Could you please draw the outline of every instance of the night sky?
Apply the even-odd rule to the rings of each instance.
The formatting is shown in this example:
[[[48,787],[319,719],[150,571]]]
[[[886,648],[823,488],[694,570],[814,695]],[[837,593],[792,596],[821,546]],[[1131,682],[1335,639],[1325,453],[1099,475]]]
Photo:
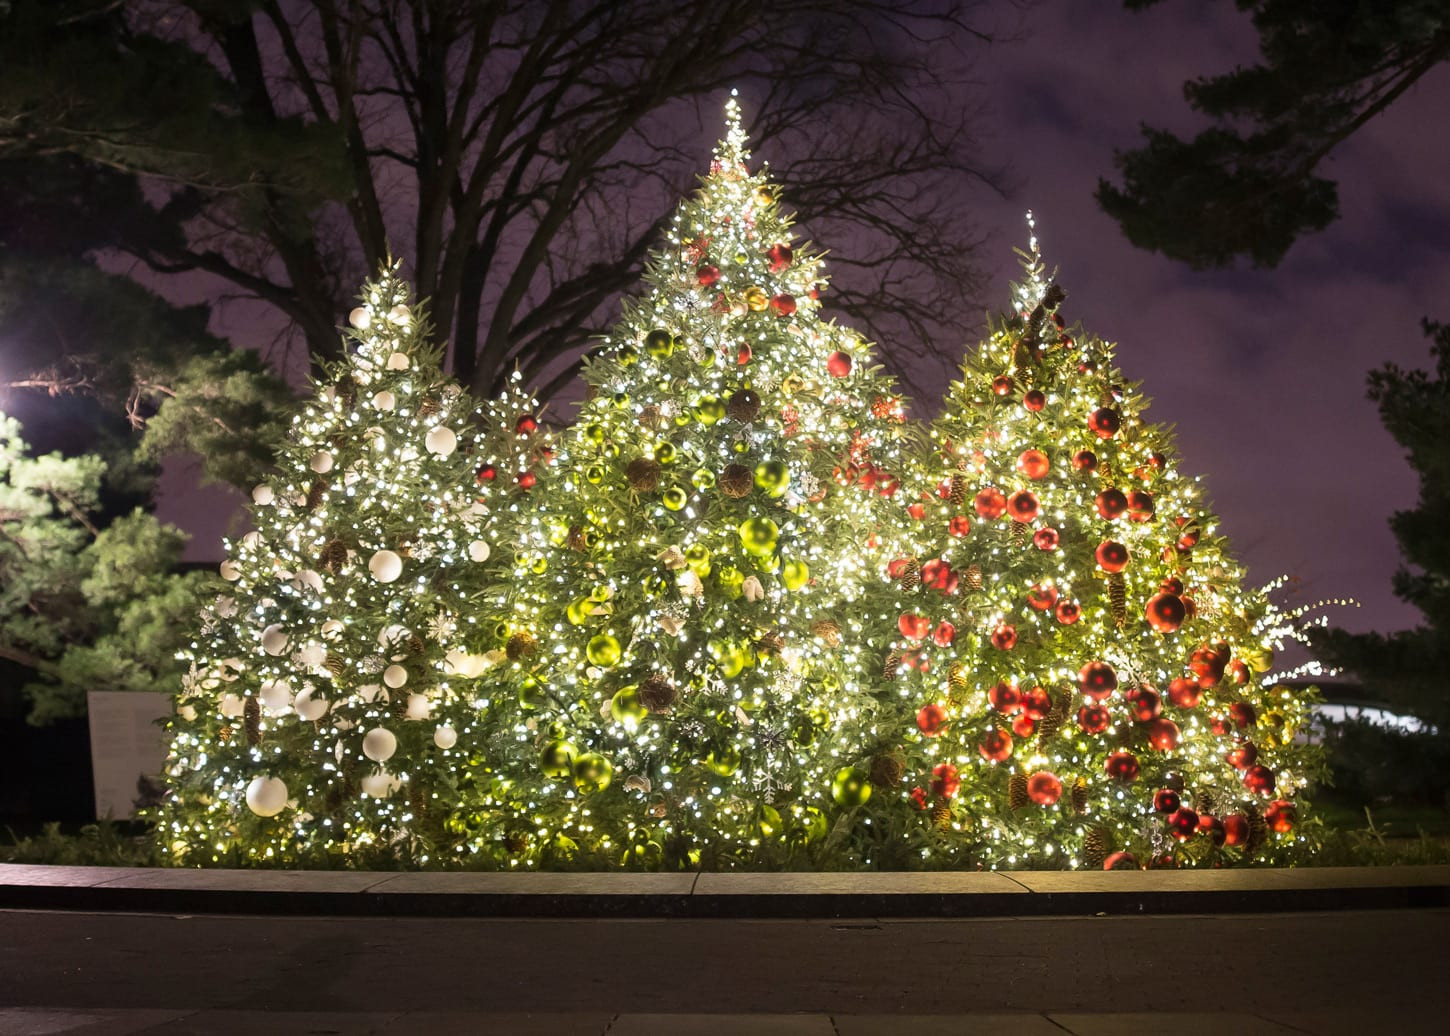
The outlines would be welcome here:
[[[1335,153],[1324,173],[1339,183],[1342,218],[1327,231],[1298,243],[1278,270],[1200,273],[1132,248],[1092,201],[1097,178],[1113,175],[1112,151],[1136,146],[1139,122],[1188,133],[1197,126],[1180,93],[1184,78],[1217,73],[1256,58],[1252,28],[1226,3],[1172,2],[1138,15],[1103,0],[1043,0],[1029,10],[1021,42],[994,46],[974,71],[980,86],[965,102],[988,104],[981,125],[987,165],[1006,165],[1010,192],[1006,199],[975,188],[961,200],[989,238],[981,259],[994,275],[983,305],[994,310],[1008,303],[1007,284],[1019,271],[1012,247],[1025,245],[1024,209],[1034,210],[1045,257],[1070,295],[1062,313],[1102,338],[1119,343],[1118,364],[1155,401],[1149,418],[1176,425],[1185,472],[1204,475],[1209,495],[1255,584],[1286,574],[1298,580],[1288,603],[1352,596],[1364,607],[1330,613],[1336,625],[1389,630],[1415,624],[1419,614],[1393,598],[1389,579],[1398,559],[1387,518],[1416,499],[1416,479],[1363,394],[1366,371],[1388,360],[1424,368],[1430,356],[1419,326],[1422,316],[1450,320],[1450,216],[1443,196],[1450,179],[1450,144],[1440,129],[1450,104],[1450,68],[1443,66]],[[218,559],[234,495],[197,489],[174,470],[163,484],[162,514],[195,533],[189,557]],[[230,320],[218,328],[246,346],[257,332]],[[939,343],[953,353],[975,342],[979,328],[970,328],[961,342]],[[698,146],[702,171],[715,138],[708,133]],[[810,213],[801,212],[800,230],[809,237]]]

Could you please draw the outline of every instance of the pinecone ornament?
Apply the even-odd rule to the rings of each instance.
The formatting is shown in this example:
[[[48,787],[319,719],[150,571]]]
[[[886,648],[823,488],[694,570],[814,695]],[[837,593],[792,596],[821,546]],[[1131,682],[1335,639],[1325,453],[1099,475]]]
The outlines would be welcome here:
[[[326,483],[320,478],[314,480],[309,489],[304,506],[308,510],[314,510],[322,504],[325,495]]]
[[[1038,723],[1037,732],[1042,743],[1061,730],[1069,715],[1071,704],[1071,695],[1060,692],[1054,698],[1053,707]]]
[[[893,651],[888,653],[883,663],[882,674],[883,678],[887,680],[895,680],[897,676],[897,671],[902,662],[903,655],[898,651]]]
[[[970,687],[970,683],[966,665],[960,660],[952,660],[948,670],[948,678],[949,700],[952,704],[960,704],[965,699]]]
[[[1108,593],[1112,617],[1116,628],[1121,629],[1125,627],[1127,619],[1126,594],[1125,580],[1121,573],[1111,573],[1108,577]]]
[[[952,503],[958,507],[965,505],[968,494],[968,479],[964,474],[956,473],[951,476],[949,496]]]
[[[1070,802],[1074,812],[1080,815],[1085,814],[1087,810],[1089,795],[1088,784],[1083,776],[1078,776],[1073,783],[1070,793]]]
[[[964,581],[968,589],[974,591],[981,591],[983,587],[983,572],[979,564],[969,564],[964,573]]]
[[[1094,827],[1087,832],[1084,838],[1083,849],[1084,862],[1094,869],[1100,870],[1109,853],[1109,841],[1106,833],[1101,827]]]
[[[905,566],[899,579],[900,587],[906,591],[915,591],[920,585],[920,576],[921,570],[919,561],[915,557],[907,558]]]
[[[943,802],[936,805],[931,812],[932,823],[939,830],[944,831],[950,828],[953,816],[951,808],[948,803]]]
[[[576,523],[570,526],[566,535],[566,545],[569,549],[577,551],[583,551],[587,548],[587,543],[584,531],[581,525]]]
[[[1011,524],[1010,531],[1010,543],[1017,548],[1024,548],[1032,539],[1032,528],[1028,523],[1014,520]]]
[[[1205,790],[1199,792],[1195,798],[1194,803],[1195,811],[1200,814],[1207,814],[1211,815],[1216,814],[1217,801],[1212,792]]]
[[[1262,814],[1256,806],[1250,806],[1247,810],[1249,829],[1245,844],[1245,854],[1251,856],[1266,843],[1269,833],[1267,823]]]
[[[1020,810],[1030,805],[1031,801],[1028,790],[1028,779],[1026,775],[1021,773],[1013,773],[1009,778],[1007,790],[1007,802],[1010,809],[1015,810]]]
[[[244,708],[244,726],[248,745],[252,747],[260,746],[262,739],[260,724],[261,713],[259,701],[254,697],[248,696],[245,701]]]
[[[333,652],[329,652],[324,659],[324,666],[334,679],[342,676],[346,669],[346,662],[341,656]]]
[[[339,538],[332,538],[324,544],[319,555],[319,564],[322,569],[334,574],[340,573],[347,562],[348,552],[346,545]]]

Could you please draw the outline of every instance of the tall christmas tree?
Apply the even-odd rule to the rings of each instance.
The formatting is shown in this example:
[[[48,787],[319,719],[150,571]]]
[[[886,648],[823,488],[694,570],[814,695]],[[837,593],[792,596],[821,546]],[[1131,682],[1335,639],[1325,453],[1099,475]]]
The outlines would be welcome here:
[[[473,779],[487,793],[463,812],[478,847],[493,852],[503,867],[573,865],[669,867],[806,864],[851,858],[869,796],[880,653],[865,644],[872,602],[884,589],[877,556],[905,512],[893,498],[905,426],[901,400],[857,334],[820,317],[821,258],[792,240],[791,223],[765,175],[751,172],[737,104],[728,104],[728,131],[698,192],[680,206],[647,271],[647,295],[625,304],[622,319],[584,370],[590,397],[561,441],[554,483],[519,529],[512,614],[492,645],[508,662],[495,670],[482,724],[493,732],[481,747]]]
[[[997,323],[948,392],[925,458],[918,551],[888,563],[901,595],[892,656],[909,715],[902,718],[909,767],[902,804],[919,811],[926,855],[938,864],[1056,867],[1224,864],[1289,861],[1306,846],[1293,799],[1317,770],[1317,753],[1294,742],[1310,700],[1265,678],[1277,646],[1299,635],[1292,620],[1244,582],[1195,479],[1180,471],[1168,430],[1145,419],[1147,399],[1114,365],[1113,346],[1066,324],[1057,312],[1065,294],[1047,278],[1034,236],[1010,317]]]
[[[175,863],[446,863],[465,843],[451,823],[477,712],[472,687],[489,660],[469,648],[489,623],[469,599],[478,587],[504,575],[510,556],[493,548],[497,525],[537,478],[538,440],[532,400],[516,386],[479,416],[466,396],[439,371],[441,350],[427,344],[426,321],[394,267],[387,267],[350,316],[348,357],[329,366],[316,394],[296,415],[273,477],[252,491],[252,531],[230,546],[218,593],[189,652],[190,670],[171,724],[170,797],[158,816],[163,851]]]

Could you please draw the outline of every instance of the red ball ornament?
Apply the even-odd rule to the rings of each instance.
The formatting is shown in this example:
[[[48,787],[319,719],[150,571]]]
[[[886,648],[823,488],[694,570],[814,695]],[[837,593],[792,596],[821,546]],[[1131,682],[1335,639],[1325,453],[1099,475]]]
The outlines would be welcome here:
[[[1224,844],[1231,846],[1243,845],[1248,840],[1250,825],[1247,817],[1241,814],[1231,814],[1223,819],[1223,823],[1225,835]]]
[[[744,366],[749,364],[754,356],[751,347],[747,344],[741,344],[736,353],[736,361],[738,366]]]
[[[1062,783],[1058,777],[1046,771],[1039,771],[1028,778],[1028,794],[1032,801],[1038,805],[1047,806],[1053,805],[1060,799],[1062,791]]]
[[[498,469],[493,465],[485,465],[479,469],[476,476],[476,480],[478,484],[496,480],[498,475]]]
[[[1047,611],[1055,606],[1059,597],[1056,587],[1051,584],[1044,585],[1039,583],[1032,586],[1027,594],[1027,602],[1032,609],[1039,611]]]
[[[1024,714],[1035,720],[1040,720],[1044,718],[1052,711],[1053,703],[1051,697],[1045,689],[1039,686],[1035,686],[1022,694],[1022,705]]]
[[[1215,686],[1223,677],[1227,661],[1227,655],[1207,645],[1202,645],[1193,651],[1190,657],[1189,667],[1197,677],[1199,686],[1205,689]]]
[[[1208,835],[1217,847],[1224,845],[1226,840],[1226,829],[1224,823],[1218,818],[1205,814],[1200,816],[1198,827],[1199,833]]]
[[[1039,412],[1045,407],[1045,395],[1039,390],[1029,390],[1024,396],[1023,404],[1026,409],[1033,412]]]
[[[1134,719],[1141,723],[1145,723],[1155,719],[1161,714],[1161,698],[1154,690],[1147,688],[1137,688],[1124,695],[1132,710]]]
[[[997,488],[989,487],[977,492],[974,501],[974,507],[980,517],[989,520],[1000,518],[1005,512],[1007,507],[1007,499]]]
[[[1046,453],[1037,449],[1029,449],[1022,452],[1017,459],[1017,467],[1028,479],[1037,480],[1042,478],[1050,471],[1050,461]]]
[[[1107,709],[1100,705],[1093,704],[1080,707],[1077,714],[1077,720],[1080,727],[1085,733],[1096,735],[1101,734],[1107,730],[1110,723],[1110,715]]]
[[[1155,793],[1153,803],[1154,811],[1162,813],[1173,813],[1181,806],[1181,797],[1177,791],[1164,787]]]
[[[793,256],[792,248],[788,245],[783,243],[779,243],[770,247],[766,254],[769,261],[770,272],[777,274],[781,272],[791,264]]]
[[[1056,550],[1059,544],[1059,536],[1056,530],[1049,527],[1037,529],[1033,536],[1033,543],[1036,548],[1043,551],[1051,551]]]
[[[1155,451],[1149,455],[1149,464],[1153,469],[1162,471],[1165,467],[1168,460],[1163,453]]]
[[[853,365],[852,357],[847,353],[839,350],[831,353],[827,359],[827,370],[830,375],[837,378],[845,378],[850,375]]]
[[[944,647],[950,646],[954,641],[956,631],[954,625],[947,621],[943,620],[933,632],[932,637],[933,641],[939,646]]]
[[[1180,741],[1181,733],[1179,727],[1170,719],[1160,717],[1148,723],[1146,727],[1149,742],[1155,749],[1165,752],[1171,751],[1177,747]]]
[[[1225,672],[1231,682],[1239,686],[1247,685],[1252,677],[1246,664],[1240,660],[1234,660],[1227,665]]]
[[[1109,855],[1103,860],[1103,871],[1128,870],[1135,870],[1139,869],[1136,859],[1131,853],[1124,851],[1118,851]]]
[[[998,376],[991,381],[991,387],[994,394],[1000,397],[1004,397],[1012,393],[1012,382],[1010,378],[1006,376]]]
[[[1028,523],[1035,519],[1039,510],[1039,502],[1035,494],[1027,490],[1022,490],[1013,494],[1008,500],[1007,509],[1014,521]]]
[[[1014,714],[1020,711],[1022,707],[1022,697],[1020,689],[1015,685],[1004,682],[999,682],[988,691],[989,702],[996,711],[1006,714]]]
[[[1243,771],[1256,763],[1258,755],[1257,747],[1251,742],[1243,742],[1237,744],[1225,754],[1225,761],[1236,769]]]
[[[1173,704],[1181,708],[1193,708],[1197,706],[1201,698],[1202,690],[1195,681],[1180,677],[1171,681],[1168,687],[1168,697]]]
[[[1228,735],[1231,728],[1229,722],[1224,718],[1215,716],[1210,719],[1209,726],[1212,733],[1216,736],[1223,737]]]
[[[1185,841],[1197,832],[1199,827],[1199,815],[1191,809],[1186,807],[1181,807],[1169,817],[1167,822],[1170,833],[1180,841]]]
[[[950,798],[955,795],[959,788],[960,782],[957,768],[949,763],[942,763],[934,767],[931,785],[932,794],[944,798]]]
[[[1191,531],[1180,536],[1175,545],[1178,552],[1185,553],[1189,551],[1196,546],[1200,539],[1200,534],[1196,531]]]
[[[1012,752],[1012,737],[1001,729],[993,728],[986,733],[977,747],[983,758],[991,762],[1002,762],[1009,758]]]
[[[525,471],[518,474],[515,480],[519,487],[525,490],[533,488],[537,482],[537,477],[533,472]]]
[[[1265,809],[1264,819],[1271,830],[1278,833],[1287,833],[1293,829],[1296,809],[1294,804],[1287,800],[1280,799],[1273,802]]]
[[[929,617],[913,613],[903,613],[898,620],[898,628],[902,635],[914,641],[919,641],[923,639],[929,634],[931,627]]]
[[[1113,488],[1103,490],[1096,496],[1095,503],[1097,512],[1105,520],[1115,520],[1122,516],[1127,508],[1127,497],[1120,490]]]
[[[519,417],[516,421],[515,428],[516,434],[523,436],[528,436],[537,430],[538,426],[537,420],[531,415],[526,414]]]
[[[1149,599],[1145,607],[1145,616],[1150,626],[1159,632],[1170,633],[1177,631],[1186,617],[1186,608],[1181,598],[1171,593],[1160,593]]]
[[[1070,600],[1060,600],[1056,606],[1055,611],[1055,616],[1058,622],[1064,625],[1072,625],[1079,620],[1081,613],[1080,607],[1074,602]]]
[[[1241,729],[1256,726],[1256,712],[1252,704],[1245,702],[1234,702],[1229,707],[1229,714],[1235,725]]]
[[[1139,490],[1127,494],[1127,510],[1130,521],[1145,522],[1151,520],[1154,514],[1154,499],[1151,493]]]
[[[1124,783],[1130,783],[1138,779],[1140,772],[1140,766],[1136,757],[1131,752],[1120,750],[1109,754],[1105,761],[1104,770],[1107,776]]]
[[[1006,623],[1001,623],[992,632],[990,638],[992,645],[999,650],[1006,651],[1012,650],[1017,642],[1017,633],[1014,626]]]
[[[1118,573],[1123,571],[1128,565],[1130,558],[1128,548],[1119,542],[1109,540],[1101,543],[1097,549],[1095,554],[1099,567],[1110,573]]]
[[[1269,768],[1261,764],[1256,764],[1247,768],[1241,778],[1242,783],[1250,791],[1267,796],[1273,793],[1275,785],[1275,777]]]
[[[1084,449],[1076,452],[1072,458],[1072,467],[1079,472],[1094,472],[1098,465],[1098,458],[1093,451]]]
[[[921,566],[920,575],[921,585],[940,591],[945,594],[955,592],[957,585],[957,578],[946,561],[940,557],[924,562]]]
[[[696,270],[697,282],[703,287],[710,287],[716,284],[720,280],[721,272],[717,266],[706,263],[698,266]]]
[[[1115,409],[1104,407],[1094,411],[1088,418],[1088,427],[1099,437],[1104,439],[1111,438],[1120,430],[1121,420],[1119,414]]]
[[[777,314],[787,317],[793,315],[797,309],[796,299],[790,294],[782,293],[772,297],[771,306]]]
[[[948,530],[951,535],[957,537],[963,537],[970,533],[971,525],[969,519],[961,515],[956,515],[948,522]]]
[[[948,722],[948,718],[945,708],[939,704],[931,703],[922,707],[917,714],[917,724],[922,733],[927,737],[937,737],[943,732]]]
[[[1163,580],[1160,585],[1160,592],[1178,596],[1182,596],[1184,591],[1184,586],[1183,581],[1175,577],[1168,577]]]
[[[1095,660],[1084,665],[1079,672],[1079,686],[1085,696],[1097,702],[1111,695],[1118,686],[1118,682],[1115,670],[1108,662]]]
[[[1025,713],[1021,713],[1014,718],[1011,725],[1013,733],[1019,737],[1026,738],[1031,736],[1034,732],[1036,728],[1036,723],[1033,718]]]

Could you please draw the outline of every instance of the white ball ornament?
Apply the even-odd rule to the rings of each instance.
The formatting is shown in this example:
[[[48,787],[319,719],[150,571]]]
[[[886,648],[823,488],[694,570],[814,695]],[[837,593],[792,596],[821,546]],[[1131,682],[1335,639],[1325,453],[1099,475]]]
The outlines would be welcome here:
[[[408,677],[408,672],[402,665],[394,664],[389,666],[384,670],[383,677],[384,684],[391,689],[397,689],[406,684]]]
[[[182,704],[177,707],[176,711],[178,716],[183,720],[189,722],[195,721],[198,714],[196,709],[193,705],[187,704]]]
[[[431,709],[430,701],[425,694],[410,694],[407,700],[405,713],[407,720],[422,721],[429,717]]]
[[[326,639],[334,639],[343,633],[345,629],[345,625],[341,621],[334,619],[328,619],[321,625],[320,630],[321,635]]]
[[[393,306],[388,312],[387,317],[390,322],[400,325],[406,325],[411,319],[411,313],[408,307],[404,304],[399,303]]]
[[[458,443],[457,435],[452,429],[445,426],[437,426],[430,430],[425,437],[425,446],[430,453],[443,457],[449,456],[456,450]]]
[[[401,781],[391,774],[385,772],[377,774],[373,774],[363,777],[360,783],[363,793],[373,798],[382,799],[389,798],[394,791],[401,787]]]
[[[304,569],[298,571],[294,577],[294,583],[298,589],[307,589],[319,594],[323,593],[324,585],[321,575],[314,570]]]
[[[251,494],[254,504],[261,506],[270,506],[275,500],[275,493],[272,487],[266,484],[260,484],[253,489]]]
[[[241,568],[233,561],[228,559],[221,562],[219,569],[219,575],[225,580],[234,582],[240,579],[242,575]]]
[[[388,700],[387,695],[379,684],[366,684],[358,686],[355,690],[356,696],[363,702],[369,704],[379,700]]]
[[[319,695],[312,689],[305,689],[297,695],[294,705],[295,710],[299,717],[305,721],[314,722],[320,719],[326,714],[329,704],[325,698]]]
[[[246,803],[250,810],[259,817],[268,818],[278,815],[286,806],[288,797],[287,785],[279,778],[258,776],[248,784],[245,795]]]
[[[396,405],[396,397],[391,391],[383,390],[375,394],[372,399],[373,406],[377,409],[383,411],[390,411],[394,409]]]
[[[389,355],[386,366],[389,370],[398,371],[408,370],[411,365],[410,359],[404,352],[396,351]]]
[[[375,580],[382,583],[392,583],[402,575],[402,561],[399,555],[390,550],[382,549],[373,554],[368,563],[369,570]]]
[[[324,450],[316,453],[313,457],[310,463],[311,468],[315,473],[324,474],[330,472],[334,465],[334,455],[329,451]]]
[[[242,717],[246,705],[241,697],[232,693],[226,693],[221,698],[219,704],[219,710],[224,717],[233,719]]]
[[[480,563],[487,561],[491,554],[491,547],[485,540],[476,540],[469,544],[468,551],[469,557],[473,562]]]
[[[384,727],[377,727],[370,730],[364,735],[363,744],[363,753],[370,760],[381,763],[385,762],[395,754],[397,747],[397,741],[395,735]]]
[[[286,652],[288,644],[288,635],[281,624],[272,624],[263,631],[261,639],[262,648],[269,656],[280,656]]]
[[[290,685],[285,680],[270,680],[262,683],[258,696],[260,703],[270,714],[279,714],[290,710],[292,706],[292,693]]]
[[[436,729],[433,738],[435,745],[442,749],[451,749],[457,742],[458,736],[456,730],[449,725],[444,724]]]
[[[249,548],[254,548],[258,546],[262,543],[262,537],[260,532],[256,530],[251,530],[245,534],[241,539],[241,544]]]
[[[371,312],[365,307],[359,306],[351,311],[348,318],[351,325],[358,330],[367,330],[371,325]]]

